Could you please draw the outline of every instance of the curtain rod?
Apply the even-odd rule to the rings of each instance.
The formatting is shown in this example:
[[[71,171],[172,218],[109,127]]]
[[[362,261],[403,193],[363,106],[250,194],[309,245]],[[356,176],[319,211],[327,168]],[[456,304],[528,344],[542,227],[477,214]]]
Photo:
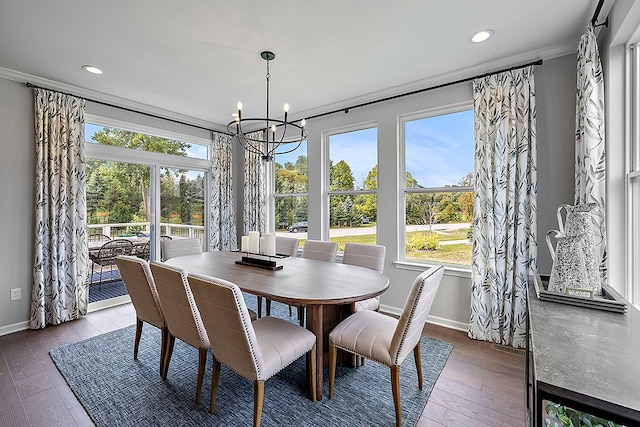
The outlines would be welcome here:
[[[601,26],[609,27],[608,26],[608,15],[605,21],[599,24],[597,24],[597,19],[605,0],[599,0],[593,16],[591,20],[591,23],[594,28]]]
[[[479,75],[458,80],[408,92],[392,96],[359,104],[344,108],[342,108],[327,112],[314,115],[305,119],[309,120],[341,112],[347,113],[352,109],[358,108],[391,100],[416,94],[453,85],[466,82],[500,73],[519,69],[534,65],[542,65],[544,60],[541,59],[528,63]]]
[[[168,121],[182,125],[188,126],[212,132],[216,132],[231,135],[227,133],[220,131],[189,123],[183,122],[178,120],[157,115],[156,114],[138,111],[130,108],[108,103],[106,102],[75,95],[70,93],[64,92],[58,90],[40,86],[35,85],[29,82],[25,82],[25,86],[30,88],[34,88],[47,90],[59,93],[65,95],[77,97],[91,102],[110,107],[120,109],[126,111],[144,115],[155,118]]]
[[[544,60],[540,59],[535,61],[520,65],[458,80],[408,92],[387,97],[331,111],[317,114],[304,119],[309,120],[341,112],[348,113],[349,110],[379,103],[412,95],[441,88],[457,84],[466,82],[500,73],[519,69],[534,65],[542,65]],[[150,113],[138,111],[130,108],[112,104],[105,102],[75,95],[57,90],[39,86],[26,82],[25,85],[30,88],[35,88],[48,90],[70,96],[78,97],[98,104],[160,119],[213,132],[221,133],[227,135],[234,136],[226,132],[211,129],[165,117],[160,116]],[[296,120],[297,123],[302,120]]]

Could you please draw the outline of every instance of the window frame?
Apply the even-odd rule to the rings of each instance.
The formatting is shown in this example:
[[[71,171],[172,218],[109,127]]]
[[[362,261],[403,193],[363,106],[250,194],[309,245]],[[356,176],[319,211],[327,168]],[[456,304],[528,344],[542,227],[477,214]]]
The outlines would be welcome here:
[[[322,225],[322,240],[330,241],[330,196],[349,195],[354,196],[370,194],[376,195],[376,210],[378,210],[378,193],[379,187],[375,190],[329,190],[330,186],[330,166],[331,162],[330,145],[330,136],[376,128],[376,164],[373,166],[378,166],[378,175],[379,173],[379,127],[377,121],[368,121],[330,129],[322,132],[323,151],[322,168],[323,172],[322,189],[322,203],[323,217],[325,220]],[[378,241],[377,224],[376,225],[376,245]]]
[[[629,126],[627,130],[625,153],[626,178],[625,183],[625,250],[627,287],[626,292],[628,301],[640,308],[640,266],[637,261],[640,260],[640,120],[640,41],[627,43],[627,60],[629,65],[626,70],[628,74],[626,81],[627,90],[625,92],[629,98],[626,103],[628,110],[627,114]]]
[[[474,192],[474,187],[440,187],[406,188],[406,160],[405,127],[407,122],[473,110],[473,100],[469,100],[405,114],[398,116],[398,207],[397,253],[397,267],[411,269],[434,265],[444,265],[447,270],[458,271],[464,274],[471,273],[471,265],[466,266],[458,264],[441,263],[433,261],[422,261],[406,257],[406,206],[407,194],[413,194],[443,192],[449,193],[456,192]]]

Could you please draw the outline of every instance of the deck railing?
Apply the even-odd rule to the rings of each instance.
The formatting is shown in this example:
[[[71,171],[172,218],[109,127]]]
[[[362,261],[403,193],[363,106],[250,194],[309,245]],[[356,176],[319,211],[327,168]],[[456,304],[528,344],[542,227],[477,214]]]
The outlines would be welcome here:
[[[150,232],[150,222],[132,222],[130,223],[91,224],[88,227],[89,234],[103,234],[111,238],[124,237],[136,235],[140,232],[146,233]],[[166,235],[171,237],[184,238],[198,238],[202,239],[204,235],[204,226],[190,225],[167,223],[160,223],[160,235]]]

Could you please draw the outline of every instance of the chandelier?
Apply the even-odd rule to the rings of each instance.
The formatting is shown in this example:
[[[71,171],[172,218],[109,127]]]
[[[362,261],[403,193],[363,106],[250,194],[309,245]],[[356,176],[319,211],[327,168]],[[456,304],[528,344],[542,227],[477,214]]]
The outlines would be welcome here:
[[[266,118],[242,117],[242,102],[237,103],[237,117],[227,125],[227,129],[239,142],[245,150],[260,155],[264,161],[273,161],[274,155],[290,153],[298,148],[307,137],[304,118],[298,124],[297,121],[288,121],[289,104],[284,104],[284,119],[270,118],[270,81],[269,62],[275,59],[275,54],[270,51],[262,51],[261,56],[266,62]]]

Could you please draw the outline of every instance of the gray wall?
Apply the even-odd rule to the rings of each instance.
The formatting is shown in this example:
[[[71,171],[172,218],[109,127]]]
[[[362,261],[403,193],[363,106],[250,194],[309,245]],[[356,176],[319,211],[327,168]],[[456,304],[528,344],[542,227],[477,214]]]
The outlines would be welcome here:
[[[3,201],[2,218],[0,227],[0,335],[24,328],[29,317],[29,294],[32,281],[33,247],[33,121],[32,92],[21,84],[0,78],[0,127],[3,131],[0,143],[4,155],[0,160],[0,170],[2,174],[0,196]],[[471,83],[466,83],[421,94],[311,121],[308,126],[309,134],[310,223],[313,227],[320,219],[320,196],[311,192],[319,187],[322,174],[319,160],[321,131],[364,122],[374,122],[378,126],[379,148],[379,227],[378,242],[386,246],[388,251],[385,273],[389,276],[391,284],[389,291],[382,296],[382,304],[387,310],[399,312],[413,280],[419,274],[418,270],[400,268],[394,264],[398,253],[396,224],[399,214],[397,209],[398,115],[449,105],[454,103],[471,101]],[[538,208],[540,271],[550,271],[550,263],[544,242],[544,233],[555,226],[555,212],[558,204],[571,202],[573,198],[573,143],[575,100],[575,57],[571,55],[546,62],[536,70],[538,128]],[[468,272],[448,270],[444,279],[432,311],[431,321],[464,330],[468,321],[470,302],[470,277]],[[18,287],[22,289],[23,300],[11,302],[9,289]],[[88,104],[88,113],[116,116],[121,113],[102,111]],[[321,230],[317,227],[310,229],[310,238],[320,238]]]
[[[24,328],[29,317],[33,265],[34,181],[34,123],[32,91],[17,82],[0,79],[0,149],[2,153],[0,157],[0,198],[2,205],[0,219],[0,335]],[[22,299],[10,302],[10,290],[14,288],[21,288]]]

